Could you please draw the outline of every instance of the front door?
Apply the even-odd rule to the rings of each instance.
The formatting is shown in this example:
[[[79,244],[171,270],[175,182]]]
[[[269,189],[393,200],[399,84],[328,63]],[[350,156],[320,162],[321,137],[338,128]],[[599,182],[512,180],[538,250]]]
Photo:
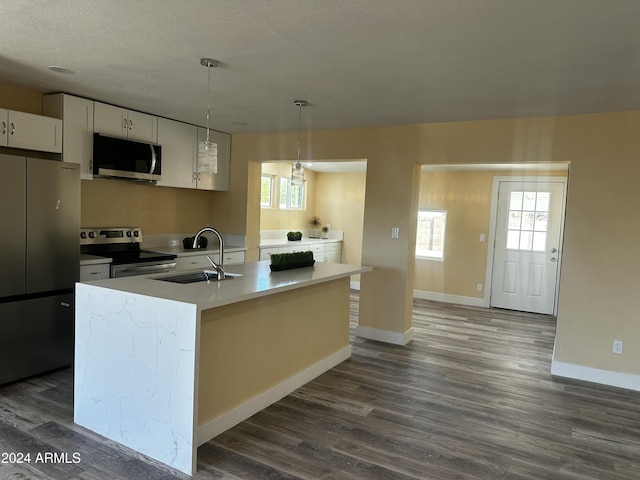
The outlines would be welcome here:
[[[492,277],[491,306],[529,312],[553,314],[555,308],[561,235],[564,213],[566,182],[563,177],[556,181],[541,182],[533,181],[499,181]]]

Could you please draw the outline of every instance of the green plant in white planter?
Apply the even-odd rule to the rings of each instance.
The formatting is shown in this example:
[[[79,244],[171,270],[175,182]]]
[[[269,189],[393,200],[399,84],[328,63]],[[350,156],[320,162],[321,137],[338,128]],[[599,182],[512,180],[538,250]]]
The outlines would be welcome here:
[[[315,216],[313,216],[309,222],[309,224],[313,229],[314,233],[313,237],[309,237],[312,238],[319,238],[317,235],[316,231],[321,225],[321,221],[319,217]]]

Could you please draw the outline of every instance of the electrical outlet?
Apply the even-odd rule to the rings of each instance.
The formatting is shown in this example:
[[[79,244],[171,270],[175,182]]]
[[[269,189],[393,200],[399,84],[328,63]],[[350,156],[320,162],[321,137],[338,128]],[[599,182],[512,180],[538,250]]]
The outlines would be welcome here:
[[[392,227],[391,232],[391,238],[394,239],[398,239],[399,237],[399,227]]]
[[[618,340],[614,340],[613,343],[613,350],[612,350],[614,354],[622,354],[623,352],[623,341]]]
[[[482,283],[478,283],[476,287],[476,291],[478,292],[482,292],[483,290],[483,285]]]

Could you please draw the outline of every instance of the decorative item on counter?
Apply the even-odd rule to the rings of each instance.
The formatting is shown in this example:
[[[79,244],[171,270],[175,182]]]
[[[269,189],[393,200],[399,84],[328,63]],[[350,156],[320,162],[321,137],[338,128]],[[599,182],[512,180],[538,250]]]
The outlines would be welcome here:
[[[321,221],[319,217],[317,216],[313,216],[309,222],[309,224],[313,229],[314,233],[313,236],[308,237],[310,238],[319,238],[316,232],[317,230],[321,225]]]
[[[301,240],[303,235],[302,232],[298,231],[291,231],[287,233],[287,239],[290,241],[299,241]]]
[[[322,227],[321,230],[323,234],[322,237],[323,239],[327,239],[328,237],[329,227],[330,226],[326,225]]]
[[[270,268],[271,271],[278,271],[313,266],[315,262],[313,258],[313,252],[309,251],[302,251],[304,252],[299,252],[276,254],[271,254],[270,257],[271,261]]]
[[[194,237],[185,237],[183,240],[183,246],[185,250],[191,250],[193,249],[193,245]],[[208,243],[208,239],[205,237],[201,235],[198,240],[198,243],[197,248],[200,249],[204,249],[206,248]]]

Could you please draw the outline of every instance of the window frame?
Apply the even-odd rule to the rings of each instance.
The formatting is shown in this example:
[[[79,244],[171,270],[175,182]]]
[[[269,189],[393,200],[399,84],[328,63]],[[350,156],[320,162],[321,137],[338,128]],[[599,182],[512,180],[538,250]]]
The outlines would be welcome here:
[[[426,208],[419,208],[417,215],[416,237],[415,250],[415,258],[420,260],[443,261],[445,260],[445,254],[447,222],[447,218],[448,214],[446,210]],[[442,246],[440,256],[422,254],[424,253],[418,251],[419,246],[420,224],[419,225],[421,214],[432,213],[441,214],[443,219],[442,238]]]
[[[279,187],[278,202],[278,208],[282,210],[296,210],[301,211],[306,210],[306,193],[303,185],[291,185],[291,177],[280,177]],[[292,206],[292,199],[293,197],[292,192],[293,188],[300,188],[300,206]],[[283,182],[286,182],[286,187],[284,193],[286,200],[284,204],[281,201],[283,193]]]
[[[275,192],[276,181],[275,183],[276,176],[272,174],[268,174],[262,173],[261,176],[261,191],[260,208],[274,208],[274,198],[276,197]],[[270,184],[269,191],[270,197],[268,205],[262,203],[262,181],[265,179],[269,179]]]

